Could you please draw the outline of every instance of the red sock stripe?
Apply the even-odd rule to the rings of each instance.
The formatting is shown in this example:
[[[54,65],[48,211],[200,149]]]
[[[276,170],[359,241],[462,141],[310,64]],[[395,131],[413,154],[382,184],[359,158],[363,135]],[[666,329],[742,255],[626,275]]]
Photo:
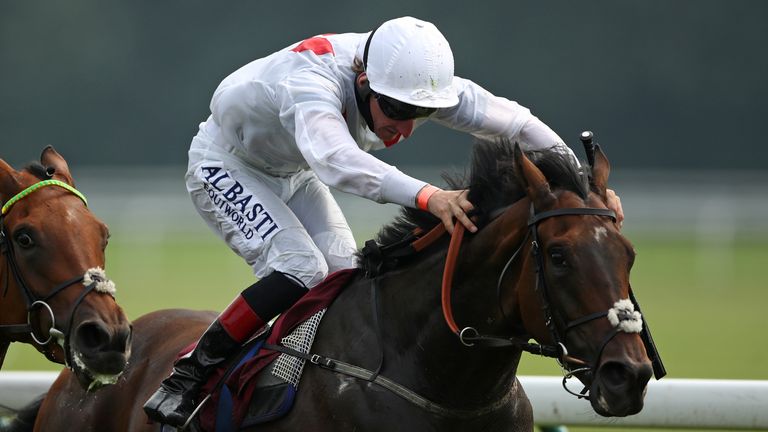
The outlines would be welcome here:
[[[254,332],[266,324],[262,318],[254,312],[242,296],[238,295],[235,299],[220,315],[218,319],[225,331],[237,342],[243,342],[249,338]]]

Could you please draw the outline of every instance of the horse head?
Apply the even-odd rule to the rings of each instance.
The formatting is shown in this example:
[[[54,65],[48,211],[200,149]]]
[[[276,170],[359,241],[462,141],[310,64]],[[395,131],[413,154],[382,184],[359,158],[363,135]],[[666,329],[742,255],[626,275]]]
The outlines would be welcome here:
[[[53,362],[65,364],[73,371],[84,388],[90,389],[115,382],[126,367],[130,352],[131,325],[114,298],[114,284],[104,274],[105,252],[109,236],[108,227],[88,210],[86,198],[76,189],[66,161],[51,146],[42,151],[40,163],[35,163],[18,172],[0,158],[0,201],[3,205],[0,220],[0,247],[3,253],[0,259],[0,366],[9,342],[29,343]]]
[[[562,181],[553,181],[516,146],[513,165],[516,177],[525,191],[527,212],[527,240],[523,247],[530,251],[521,256],[523,270],[514,286],[507,285],[503,287],[510,295],[507,299],[507,306],[519,312],[519,325],[539,343],[553,348],[568,377],[576,376],[586,388],[576,396],[588,398],[594,410],[604,416],[624,416],[637,413],[642,409],[646,385],[654,371],[641,335],[643,322],[630,288],[629,277],[635,254],[632,244],[624,237],[615,221],[615,215],[606,207],[606,186],[610,169],[608,160],[598,147],[591,172],[574,170],[571,177],[580,187],[561,187]],[[519,213],[514,225],[521,226]]]

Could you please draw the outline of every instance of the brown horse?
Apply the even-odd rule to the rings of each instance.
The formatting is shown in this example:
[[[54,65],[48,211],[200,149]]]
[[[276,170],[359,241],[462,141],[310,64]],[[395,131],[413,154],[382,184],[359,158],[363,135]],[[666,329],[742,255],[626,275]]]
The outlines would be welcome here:
[[[619,230],[605,200],[609,164],[601,151],[596,152],[593,170],[583,170],[568,158],[552,151],[524,156],[517,146],[504,142],[477,144],[469,184],[452,183],[456,187],[469,187],[469,198],[481,210],[478,221],[483,228],[462,240],[462,230],[456,231],[450,243],[447,235],[414,248],[419,251],[374,263],[363,259],[362,270],[326,311],[311,351],[334,360],[333,367],[306,367],[293,409],[285,417],[247,430],[262,431],[530,431],[534,427],[530,403],[515,375],[522,351],[553,356],[586,387],[579,396],[588,399],[596,413],[606,416],[625,416],[639,412],[657,357],[629,286],[629,274],[634,258],[633,248]],[[36,430],[121,431],[157,431],[161,426],[148,424],[141,405],[170,371],[176,353],[199,336],[215,314],[175,310],[154,312],[134,322],[135,341],[129,368],[118,383],[92,395],[85,393],[66,372],[53,385],[38,414]],[[379,234],[379,244],[393,244],[419,227],[424,231],[440,222],[418,210],[406,210],[402,217]],[[335,367],[343,363],[355,365],[371,373],[363,380]],[[370,371],[380,365],[378,376]]]
[[[114,285],[103,272],[109,230],[87,207],[85,197],[76,189],[66,161],[51,146],[42,151],[40,163],[34,163],[18,172],[0,158],[0,202],[3,206],[0,220],[0,367],[10,343],[17,342],[31,344],[53,362],[67,365],[83,391],[115,382],[126,366],[129,355],[131,327],[125,315],[114,299]]]

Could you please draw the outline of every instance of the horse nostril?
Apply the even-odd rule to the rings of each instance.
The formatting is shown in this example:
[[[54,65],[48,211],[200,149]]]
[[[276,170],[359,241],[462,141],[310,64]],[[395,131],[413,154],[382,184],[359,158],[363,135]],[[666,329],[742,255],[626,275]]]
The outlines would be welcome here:
[[[109,343],[110,338],[109,334],[101,324],[94,322],[89,322],[79,325],[76,334],[78,345],[81,350],[91,352],[96,351],[105,346]]]
[[[601,366],[599,372],[601,380],[606,387],[616,390],[623,388],[644,388],[652,374],[652,368],[647,364],[641,364],[637,365],[631,364],[626,364],[619,362],[607,362]]]
[[[127,354],[131,343],[132,333],[132,327],[129,325],[119,326],[111,331],[105,324],[99,321],[85,322],[78,326],[75,335],[75,339],[77,347],[83,354],[92,355],[99,353],[120,353]]]
[[[609,362],[603,365],[602,365],[599,372],[604,385],[611,388],[618,388],[627,385],[630,379],[631,373],[626,366],[621,363],[615,362]]]
[[[644,387],[648,382],[653,375],[653,369],[650,363],[640,365],[637,371],[637,382]]]

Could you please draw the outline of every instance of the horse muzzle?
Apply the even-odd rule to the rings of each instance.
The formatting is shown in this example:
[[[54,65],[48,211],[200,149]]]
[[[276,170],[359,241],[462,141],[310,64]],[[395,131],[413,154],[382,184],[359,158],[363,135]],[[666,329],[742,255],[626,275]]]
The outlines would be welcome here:
[[[99,320],[89,320],[81,323],[75,328],[70,340],[71,358],[70,366],[83,387],[90,390],[115,383],[127,367],[130,354],[132,327],[128,324],[108,327]]]
[[[636,414],[642,410],[648,381],[654,372],[649,362],[619,361],[606,361],[600,365],[595,375],[590,388],[590,395],[589,399],[595,412],[606,417],[621,417]]]

